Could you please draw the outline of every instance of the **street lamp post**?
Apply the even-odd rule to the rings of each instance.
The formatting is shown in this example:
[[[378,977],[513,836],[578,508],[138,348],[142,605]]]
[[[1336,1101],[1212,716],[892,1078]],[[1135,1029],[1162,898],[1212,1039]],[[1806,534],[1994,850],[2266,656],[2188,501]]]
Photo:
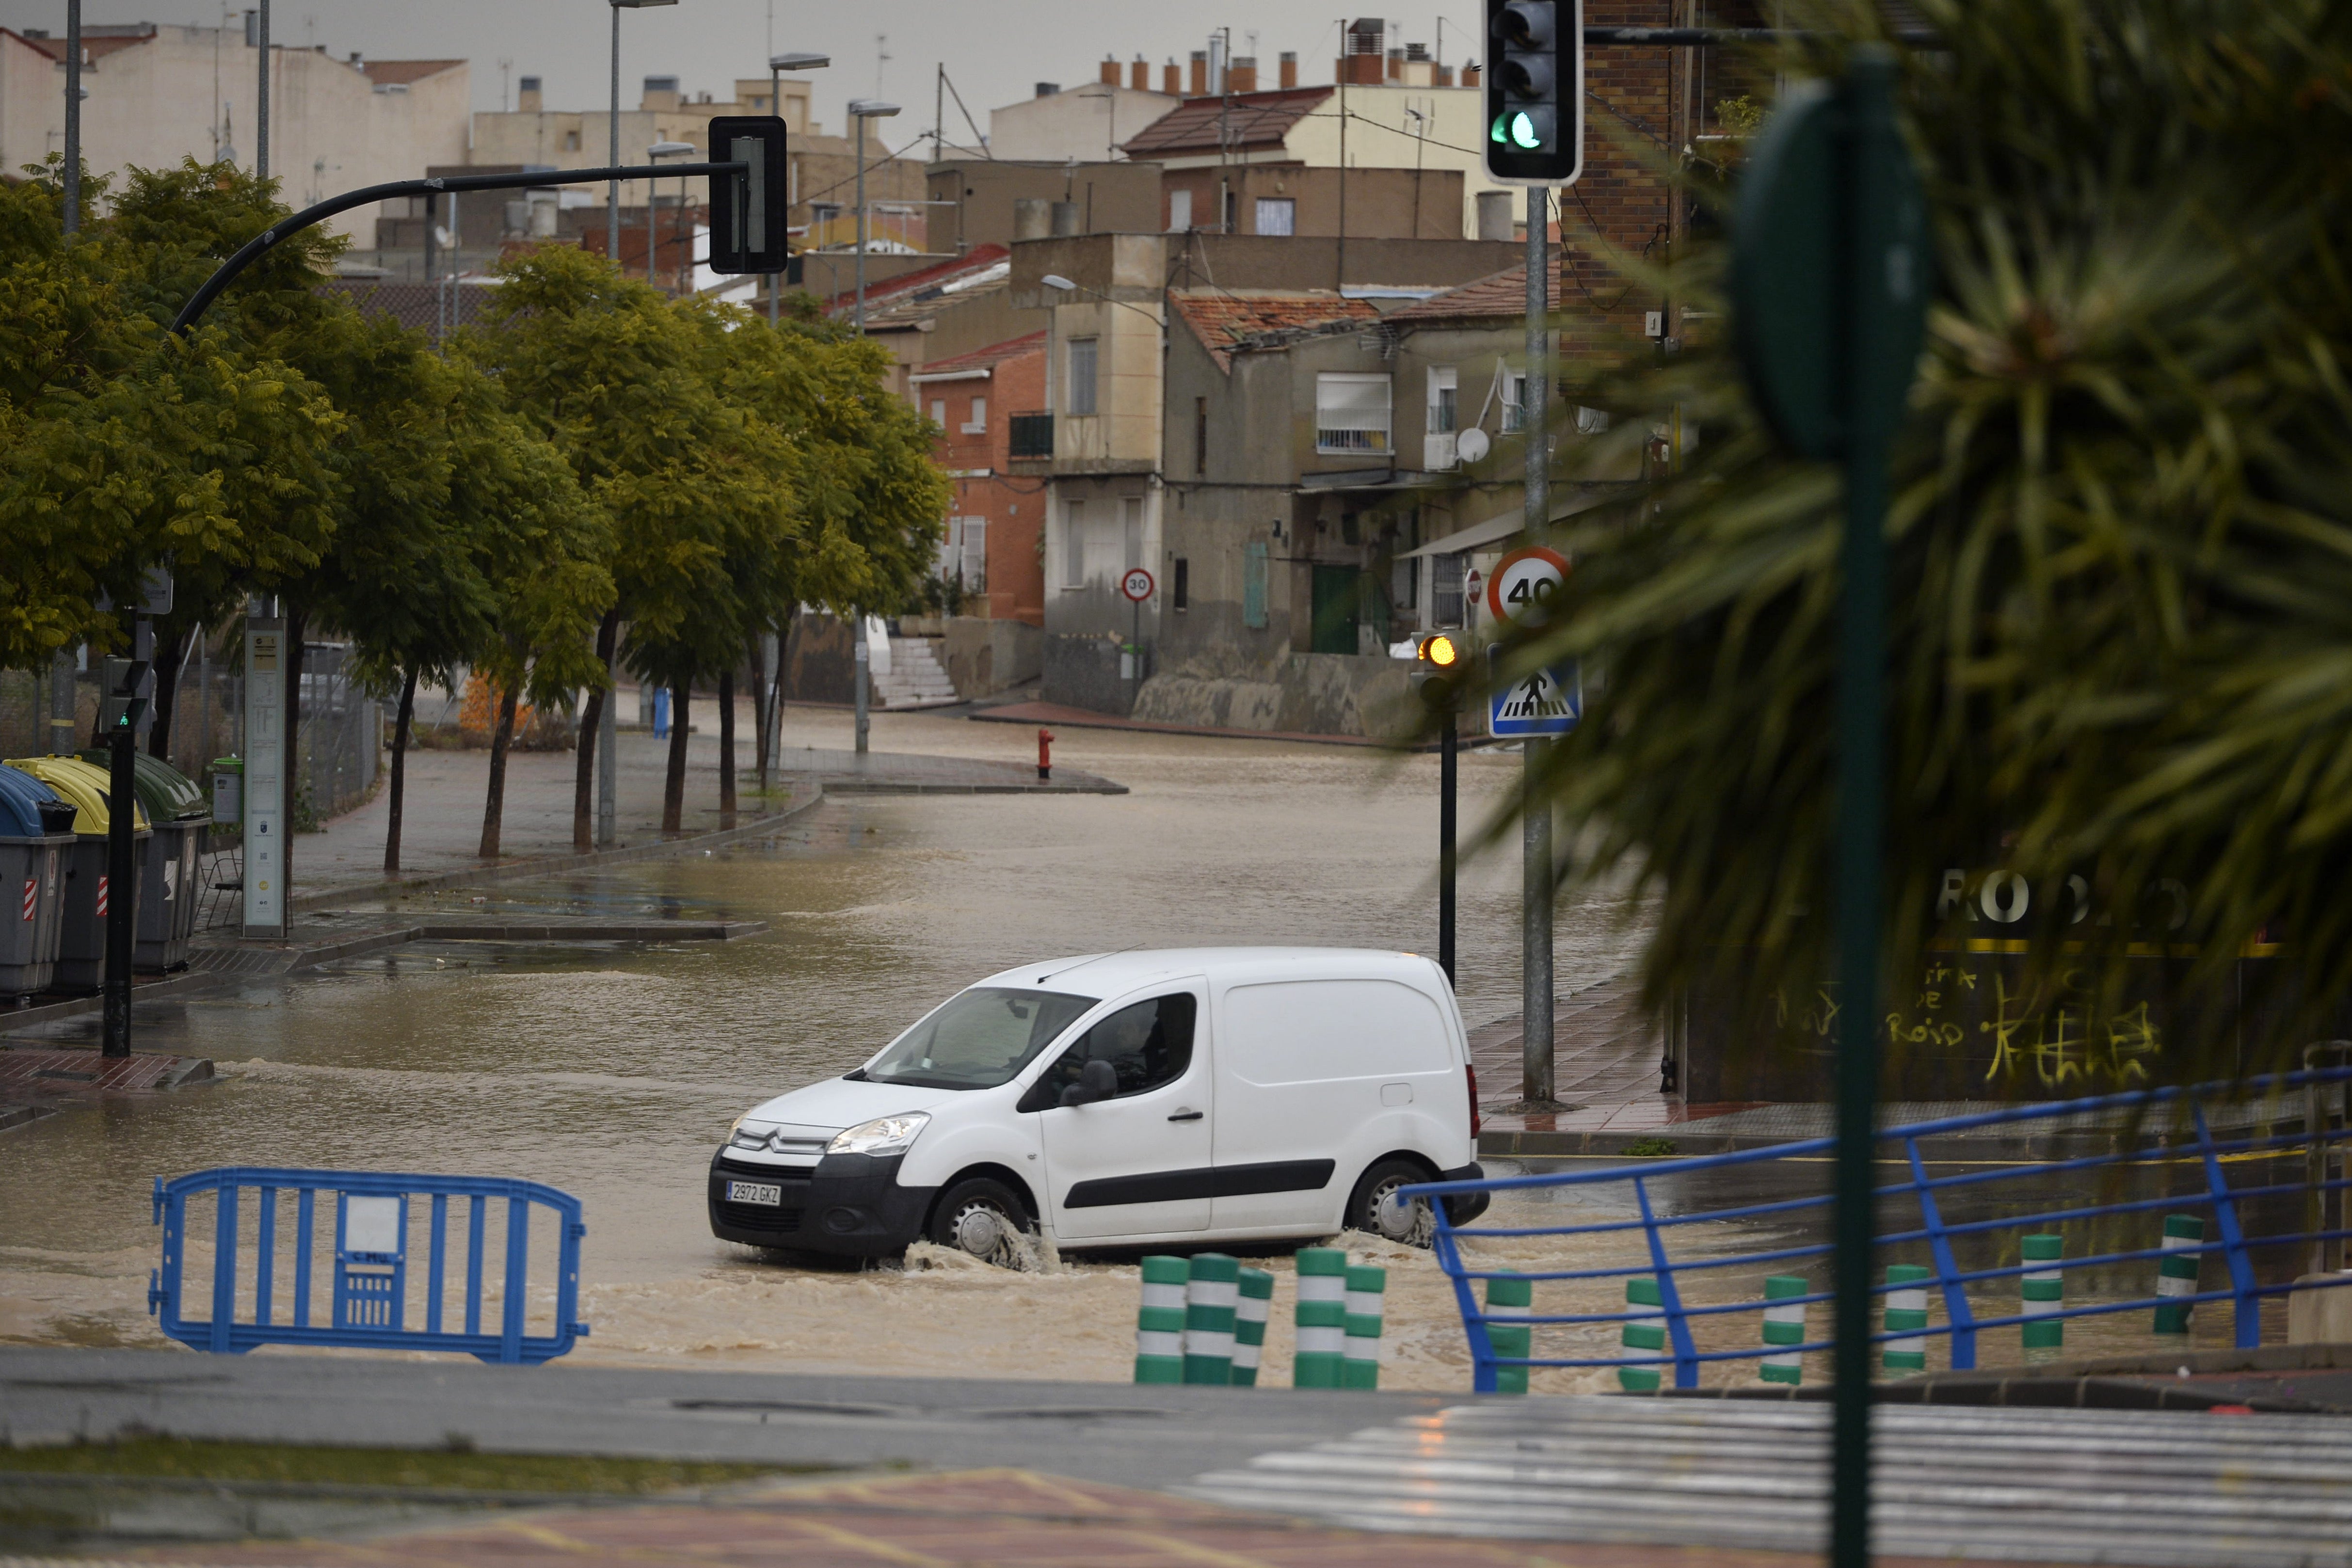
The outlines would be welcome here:
[[[657,263],[657,230],[654,214],[653,183],[648,180],[647,239],[647,283],[653,287]],[[665,156],[681,156],[696,153],[698,150],[690,143],[665,141],[654,144],[647,149],[649,162],[656,163]],[[681,174],[679,195],[680,224],[683,227],[686,198],[686,177]]]
[[[871,119],[894,116],[900,112],[899,106],[882,100],[852,100],[846,109],[856,124],[855,154],[856,161],[856,285],[855,330],[857,336],[864,336],[865,288],[865,262],[868,234],[868,217],[865,192],[866,121]]]
[[[599,847],[614,847],[617,837],[617,637],[614,660],[608,667],[607,698],[601,710],[597,744],[598,795],[595,842]],[[609,0],[612,16],[610,68],[610,112],[608,118],[608,167],[619,167],[620,59],[620,9],[675,4],[674,0]],[[617,177],[608,183],[607,258],[617,269],[621,264],[620,243],[621,181]]]
[[[782,72],[821,68],[830,65],[829,55],[810,51],[789,51],[770,57],[771,79],[770,113],[781,118],[781,99],[780,78]],[[778,324],[779,317],[780,277],[772,273],[768,279],[768,319],[772,329]]]

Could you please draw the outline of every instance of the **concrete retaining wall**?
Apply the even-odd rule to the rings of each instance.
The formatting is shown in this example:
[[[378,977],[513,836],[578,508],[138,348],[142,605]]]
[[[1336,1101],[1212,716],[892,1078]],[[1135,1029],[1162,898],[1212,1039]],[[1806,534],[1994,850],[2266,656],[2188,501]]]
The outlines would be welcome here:
[[[1095,634],[1063,634],[1043,633],[1042,698],[1045,701],[1123,717],[1130,713],[1132,683],[1119,677],[1119,650],[1123,637]]]
[[[1135,718],[1159,722],[1257,731],[1403,739],[1418,716],[1412,705],[1409,662],[1386,658],[1293,653],[1261,663],[1202,653],[1152,675],[1143,685],[1132,712]]]
[[[1017,620],[959,616],[945,619],[940,656],[958,696],[968,700],[996,693],[1041,677],[1045,635],[1037,628]]]

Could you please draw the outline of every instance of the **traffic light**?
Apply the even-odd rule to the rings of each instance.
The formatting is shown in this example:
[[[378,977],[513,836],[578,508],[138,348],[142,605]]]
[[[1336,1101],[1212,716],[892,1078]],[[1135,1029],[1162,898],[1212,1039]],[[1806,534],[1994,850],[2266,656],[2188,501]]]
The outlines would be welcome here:
[[[710,122],[711,162],[741,162],[749,165],[743,176],[712,179],[710,267],[719,274],[781,273],[788,260],[786,128],[782,117],[771,116],[716,117]]]
[[[139,694],[150,669],[150,661],[109,656],[103,662],[100,725],[103,734],[134,731],[148,706],[148,699]]]
[[[1487,177],[1503,184],[1550,185],[1572,184],[1581,172],[1583,135],[1582,0],[1486,0],[1487,58],[1484,86],[1487,131],[1484,164]]]
[[[1423,637],[1416,646],[1416,662],[1411,679],[1413,691],[1432,712],[1444,712],[1459,710],[1470,674],[1468,647],[1458,634],[1440,632]]]

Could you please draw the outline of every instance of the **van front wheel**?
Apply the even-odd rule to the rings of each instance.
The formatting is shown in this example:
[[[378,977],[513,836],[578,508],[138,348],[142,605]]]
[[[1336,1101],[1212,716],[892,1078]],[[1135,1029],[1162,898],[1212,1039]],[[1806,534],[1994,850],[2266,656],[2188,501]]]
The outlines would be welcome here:
[[[1031,1253],[1025,1239],[1033,1227],[1020,1197],[1004,1183],[978,1175],[954,1184],[942,1196],[932,1215],[929,1239],[940,1246],[960,1251],[998,1266],[1018,1269],[1030,1263]]]
[[[1412,1162],[1399,1159],[1380,1162],[1367,1171],[1356,1185],[1344,1215],[1345,1227],[1402,1244],[1423,1247],[1430,1247],[1434,1229],[1434,1217],[1427,1199],[1401,1200],[1396,1194],[1401,1188],[1432,1180],[1430,1173]]]

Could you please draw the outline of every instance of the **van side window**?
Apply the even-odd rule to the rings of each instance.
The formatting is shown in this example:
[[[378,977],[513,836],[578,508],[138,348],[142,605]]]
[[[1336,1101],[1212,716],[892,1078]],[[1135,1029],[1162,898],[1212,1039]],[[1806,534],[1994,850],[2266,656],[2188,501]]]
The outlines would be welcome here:
[[[1197,1005],[1191,993],[1178,993],[1131,1005],[1101,1020],[1072,1045],[1024,1097],[1021,1110],[1040,1110],[1058,1105],[1063,1089],[1077,1082],[1083,1065],[1093,1058],[1110,1062],[1117,1075],[1119,1098],[1143,1093],[1181,1079],[1190,1065]]]

